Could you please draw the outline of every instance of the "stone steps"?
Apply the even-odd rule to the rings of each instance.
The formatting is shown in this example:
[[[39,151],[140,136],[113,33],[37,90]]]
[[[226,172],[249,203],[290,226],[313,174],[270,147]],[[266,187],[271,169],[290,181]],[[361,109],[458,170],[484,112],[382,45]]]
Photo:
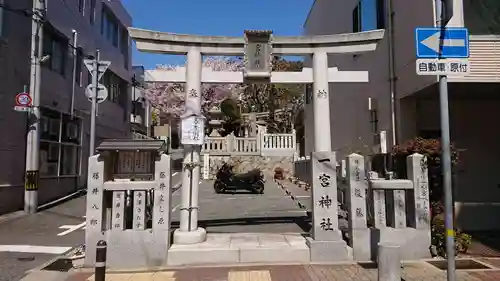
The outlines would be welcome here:
[[[187,245],[183,245],[173,244],[168,251],[168,265],[176,266],[187,265],[231,264],[248,263],[306,263],[310,261],[310,255],[309,248],[306,244],[306,240],[302,235],[297,233],[283,234],[261,233],[233,233],[215,234],[209,233],[205,242],[199,244]]]

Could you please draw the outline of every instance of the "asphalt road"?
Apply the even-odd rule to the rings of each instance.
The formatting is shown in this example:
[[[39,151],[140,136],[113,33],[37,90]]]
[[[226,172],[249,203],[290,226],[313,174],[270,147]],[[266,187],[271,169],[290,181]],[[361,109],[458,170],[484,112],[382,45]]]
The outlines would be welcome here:
[[[203,181],[200,186],[199,199],[199,221],[200,226],[205,227],[208,232],[217,233],[253,232],[274,233],[281,233],[288,232],[301,233],[309,231],[309,225],[305,210],[300,209],[271,179],[266,182],[265,192],[261,195],[251,194],[243,191],[235,193],[220,194],[216,194],[213,189],[213,181]],[[181,203],[181,191],[179,190],[173,193],[172,201],[173,210],[172,219],[174,228],[178,227],[180,203]]]

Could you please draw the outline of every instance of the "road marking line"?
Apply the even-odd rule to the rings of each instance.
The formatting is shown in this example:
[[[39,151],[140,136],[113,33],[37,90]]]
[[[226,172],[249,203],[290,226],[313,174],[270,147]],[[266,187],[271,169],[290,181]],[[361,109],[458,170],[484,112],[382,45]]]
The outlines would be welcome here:
[[[180,206],[180,204],[176,204],[178,205],[174,206],[174,208],[172,208],[172,212],[175,212]]]
[[[87,222],[84,222],[77,225],[63,225],[58,228],[61,229],[68,229],[56,235],[59,236],[63,236],[68,234],[81,228],[85,227],[86,223]]]
[[[31,253],[52,254],[63,254],[73,248],[71,247],[49,246],[44,246],[24,245],[0,245],[0,252],[14,252]]]

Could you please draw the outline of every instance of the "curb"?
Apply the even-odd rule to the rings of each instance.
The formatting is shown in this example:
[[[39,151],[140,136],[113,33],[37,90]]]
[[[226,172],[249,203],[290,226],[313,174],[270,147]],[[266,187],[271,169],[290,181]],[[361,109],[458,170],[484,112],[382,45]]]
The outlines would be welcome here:
[[[38,206],[37,211],[38,212],[49,209],[57,205],[67,202],[84,195],[87,193],[87,189],[80,189],[80,190],[55,200],[42,205]]]
[[[298,207],[305,210],[307,209],[305,205],[304,205],[288,190],[282,183],[275,179],[274,180],[274,181],[284,192],[287,195],[295,202]]]

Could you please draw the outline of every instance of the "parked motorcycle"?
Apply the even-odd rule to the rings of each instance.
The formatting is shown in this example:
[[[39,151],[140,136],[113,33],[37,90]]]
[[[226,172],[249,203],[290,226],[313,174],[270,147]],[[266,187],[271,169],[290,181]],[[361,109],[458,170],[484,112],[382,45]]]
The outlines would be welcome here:
[[[255,169],[245,173],[241,174],[237,174],[233,172],[233,166],[226,163],[224,163],[219,169],[216,175],[216,179],[214,185],[214,189],[216,193],[224,193],[227,191],[246,190],[258,194],[264,194],[264,189],[265,181],[263,173],[260,169]]]

